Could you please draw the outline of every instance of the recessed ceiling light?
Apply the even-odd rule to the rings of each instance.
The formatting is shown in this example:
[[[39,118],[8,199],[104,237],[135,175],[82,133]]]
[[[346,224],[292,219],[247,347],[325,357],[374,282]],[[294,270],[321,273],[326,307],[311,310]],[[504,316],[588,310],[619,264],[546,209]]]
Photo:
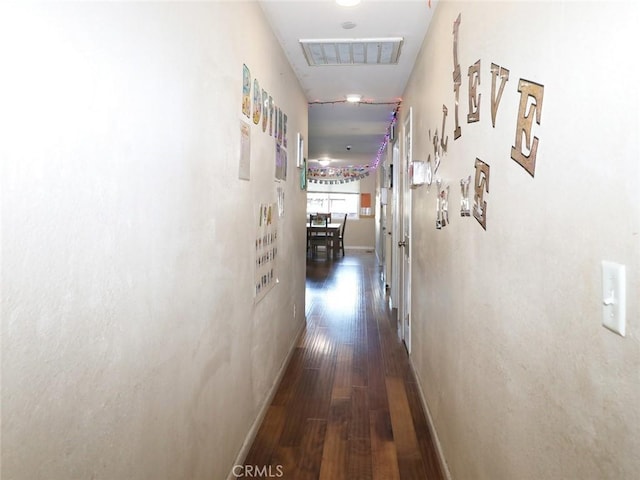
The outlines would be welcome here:
[[[353,103],[357,103],[361,101],[362,97],[362,95],[356,94],[350,94],[346,95],[346,100],[349,102]]]
[[[331,159],[326,157],[318,160],[318,162],[322,167],[326,167],[331,163]]]
[[[340,6],[350,7],[351,6],[355,6],[362,2],[360,1],[362,0],[336,0],[336,3]]]
[[[341,24],[342,28],[347,30],[355,28],[357,26],[356,23],[355,23],[351,21],[346,21]]]

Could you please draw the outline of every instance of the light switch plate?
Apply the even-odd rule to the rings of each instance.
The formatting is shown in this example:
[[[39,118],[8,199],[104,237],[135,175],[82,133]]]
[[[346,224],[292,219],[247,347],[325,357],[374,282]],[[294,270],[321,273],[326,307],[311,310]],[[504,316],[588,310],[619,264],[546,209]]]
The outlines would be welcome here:
[[[624,337],[626,325],[626,273],[624,265],[607,261],[602,261],[602,322],[603,326],[616,333]]]

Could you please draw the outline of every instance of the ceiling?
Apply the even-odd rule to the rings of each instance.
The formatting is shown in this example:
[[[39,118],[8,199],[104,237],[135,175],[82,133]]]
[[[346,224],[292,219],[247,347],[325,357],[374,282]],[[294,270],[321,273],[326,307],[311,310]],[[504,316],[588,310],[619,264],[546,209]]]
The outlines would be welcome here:
[[[375,165],[380,147],[384,144],[386,134],[425,36],[434,8],[432,0],[362,0],[359,5],[351,7],[339,7],[334,0],[260,0],[261,5],[309,101],[308,151],[309,167],[318,166],[317,160],[323,157],[332,158],[331,166],[360,165]],[[353,65],[309,66],[300,39],[377,39],[390,37],[403,37],[397,64],[379,65]],[[362,102],[354,104],[346,102],[346,94],[362,94]]]

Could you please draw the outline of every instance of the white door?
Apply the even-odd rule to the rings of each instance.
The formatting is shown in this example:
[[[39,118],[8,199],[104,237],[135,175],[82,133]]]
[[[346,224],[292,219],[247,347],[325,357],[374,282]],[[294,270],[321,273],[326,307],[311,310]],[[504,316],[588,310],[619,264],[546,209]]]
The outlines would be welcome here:
[[[391,205],[392,224],[390,254],[391,252],[391,290],[390,294],[391,298],[391,308],[399,310],[401,304],[399,287],[400,283],[400,262],[401,258],[399,249],[397,245],[399,241],[403,238],[401,227],[401,184],[400,179],[401,175],[400,146],[400,141],[395,141],[393,148],[393,156],[392,189],[393,199]],[[397,321],[399,338],[403,338],[401,331],[403,322]]]
[[[401,165],[402,172],[401,197],[402,236],[398,243],[398,247],[401,254],[400,262],[401,266],[400,283],[400,295],[401,299],[398,323],[401,324],[401,336],[409,353],[411,353],[411,250],[412,246],[411,237],[411,204],[412,202],[410,184],[410,179],[408,174],[410,163],[412,159],[412,109],[410,108],[404,123],[403,134],[403,151]]]

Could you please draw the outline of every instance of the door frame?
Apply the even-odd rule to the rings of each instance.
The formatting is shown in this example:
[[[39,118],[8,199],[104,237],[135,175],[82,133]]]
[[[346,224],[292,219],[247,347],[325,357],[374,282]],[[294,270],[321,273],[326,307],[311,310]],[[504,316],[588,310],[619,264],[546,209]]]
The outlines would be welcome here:
[[[399,332],[409,354],[411,353],[411,271],[412,246],[411,235],[412,226],[411,222],[412,200],[412,191],[410,187],[409,170],[413,156],[412,147],[413,142],[412,125],[412,109],[411,106],[403,123],[403,140],[401,162],[402,177],[400,201],[401,209],[401,241],[398,245],[401,268],[400,277],[400,305],[398,318],[399,328]]]

